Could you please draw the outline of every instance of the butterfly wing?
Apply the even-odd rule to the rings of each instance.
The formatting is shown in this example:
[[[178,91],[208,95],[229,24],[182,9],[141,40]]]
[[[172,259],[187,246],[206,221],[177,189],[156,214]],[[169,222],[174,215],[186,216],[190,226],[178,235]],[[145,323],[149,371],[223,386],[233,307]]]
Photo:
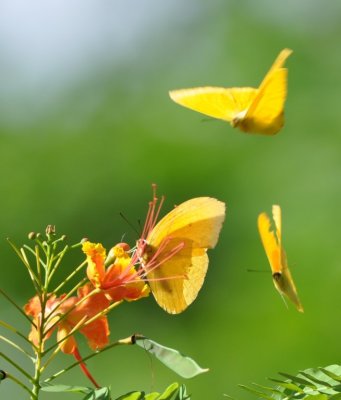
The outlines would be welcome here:
[[[270,265],[273,274],[281,274],[282,270],[280,246],[274,233],[271,229],[271,221],[266,213],[261,213],[258,218],[258,228],[262,243]]]
[[[153,294],[159,305],[169,313],[180,313],[193,302],[204,282],[209,260],[206,252],[208,248],[212,248],[216,245],[223,221],[225,217],[225,204],[213,198],[203,197],[187,201],[176,207],[162,219],[154,228],[147,239],[148,247],[146,255],[149,260],[155,256],[160,265],[146,275]],[[180,243],[184,247],[167,260],[167,255]]]
[[[287,95],[287,78],[288,72],[286,68],[282,68],[285,62],[292,52],[290,49],[283,49],[279,55],[263,80],[254,99],[251,104],[245,116],[238,125],[240,129],[246,132],[253,132],[270,135],[276,134],[281,129],[284,124],[284,105]]]
[[[197,87],[199,88],[183,89],[168,92],[172,100],[178,104],[208,116],[230,122],[240,113],[245,112],[249,107],[257,93],[257,89],[251,88],[232,88],[210,87]]]
[[[305,312],[298,296],[297,290],[290,271],[287,265],[287,261],[285,253],[283,249],[282,254],[282,274],[279,276],[273,277],[274,282],[275,286],[279,292],[285,295],[294,303],[296,307],[299,312]]]
[[[303,312],[303,307],[299,299],[293,279],[287,264],[287,260],[285,252],[281,244],[281,210],[279,205],[273,205],[272,210],[274,225],[274,231],[271,231],[271,222],[266,213],[261,213],[258,218],[258,228],[265,251],[271,267],[274,284],[279,293],[288,297],[295,305],[298,311]]]

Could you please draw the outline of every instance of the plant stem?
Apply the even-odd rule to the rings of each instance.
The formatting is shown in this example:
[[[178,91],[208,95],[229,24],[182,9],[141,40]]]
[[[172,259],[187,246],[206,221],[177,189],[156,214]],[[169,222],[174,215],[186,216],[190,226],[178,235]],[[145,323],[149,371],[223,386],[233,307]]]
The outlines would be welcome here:
[[[81,363],[83,363],[88,360],[97,355],[114,347],[121,345],[132,345],[133,343],[132,337],[131,336],[124,339],[119,340],[96,352],[92,353],[91,354],[72,364],[68,367],[64,369],[59,371],[51,376],[45,380],[44,379],[44,383],[47,383],[53,380],[59,376],[63,374]]]

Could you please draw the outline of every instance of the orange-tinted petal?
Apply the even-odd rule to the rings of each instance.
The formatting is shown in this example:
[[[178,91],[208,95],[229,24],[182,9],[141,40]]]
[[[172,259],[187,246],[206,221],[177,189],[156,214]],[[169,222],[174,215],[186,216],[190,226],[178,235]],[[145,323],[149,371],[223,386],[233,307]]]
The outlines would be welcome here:
[[[108,322],[106,317],[100,317],[86,326],[80,330],[83,335],[87,337],[89,347],[94,350],[102,348],[109,343],[109,338],[110,332]]]
[[[87,256],[88,267],[87,268],[87,275],[89,279],[96,287],[100,287],[105,275],[105,264],[104,266],[106,256],[106,252],[103,246],[99,243],[95,244],[88,241],[83,243],[82,250]]]
[[[73,335],[72,335],[60,343],[60,347],[63,352],[67,354],[73,354],[75,350],[77,347],[76,341]],[[64,339],[70,332],[72,328],[65,322],[63,322],[59,324],[57,335],[57,340],[58,342]]]
[[[144,283],[144,280],[139,282],[135,282],[128,284],[116,287],[112,289],[106,291],[106,297],[112,301],[115,302],[123,300],[132,301],[140,299],[140,298],[148,296],[150,292],[149,286]]]

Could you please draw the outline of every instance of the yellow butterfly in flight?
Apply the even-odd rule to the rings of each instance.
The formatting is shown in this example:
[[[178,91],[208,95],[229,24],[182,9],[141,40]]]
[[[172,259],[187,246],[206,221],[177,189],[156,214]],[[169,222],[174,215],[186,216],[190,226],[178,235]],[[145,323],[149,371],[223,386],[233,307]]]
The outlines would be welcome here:
[[[156,205],[157,197],[151,202],[144,233],[138,243],[139,250],[150,288],[158,304],[168,313],[177,314],[185,310],[195,299],[203,284],[207,270],[209,261],[206,250],[215,247],[225,216],[225,204],[213,198],[207,197],[199,197],[187,201],[177,206],[165,216],[155,225],[157,216]]]
[[[171,99],[175,102],[183,106],[211,117],[227,121],[231,123],[232,127],[237,127],[244,132],[253,133],[258,133],[266,135],[274,135],[284,126],[284,105],[287,94],[287,69],[283,67],[286,60],[293,51],[289,49],[283,49],[278,56],[258,88],[244,87],[225,88],[219,87],[203,87],[175,90],[169,92]]]
[[[287,263],[286,253],[282,247],[281,234],[281,208],[277,205],[273,205],[272,210],[274,225],[274,230],[271,230],[271,223],[270,219],[266,213],[261,213],[258,217],[258,227],[261,239],[272,271],[273,282],[278,292],[282,295],[284,295],[294,303],[298,311],[303,312],[303,307],[299,299],[295,285],[289,269]]]

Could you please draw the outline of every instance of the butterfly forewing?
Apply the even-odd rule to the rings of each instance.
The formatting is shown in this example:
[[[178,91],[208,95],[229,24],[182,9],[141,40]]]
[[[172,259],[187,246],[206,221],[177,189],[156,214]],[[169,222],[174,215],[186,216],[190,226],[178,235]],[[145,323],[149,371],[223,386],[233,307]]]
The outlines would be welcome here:
[[[173,101],[183,106],[211,117],[228,121],[232,121],[237,114],[247,110],[257,93],[257,89],[251,88],[232,88],[210,87],[198,87],[200,88],[183,89],[171,91],[168,93]]]

